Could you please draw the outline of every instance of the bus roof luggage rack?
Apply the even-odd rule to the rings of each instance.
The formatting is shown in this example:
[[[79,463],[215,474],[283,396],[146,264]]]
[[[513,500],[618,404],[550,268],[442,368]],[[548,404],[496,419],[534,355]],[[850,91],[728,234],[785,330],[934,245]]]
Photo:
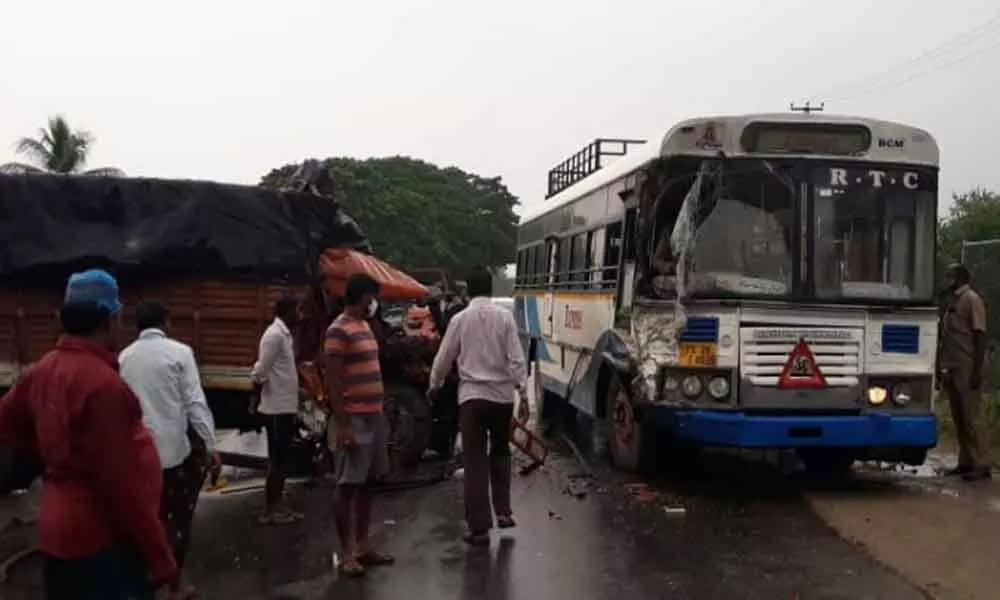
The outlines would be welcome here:
[[[548,185],[546,199],[550,198],[602,168],[602,157],[609,156],[623,156],[628,152],[629,146],[644,144],[646,140],[604,138],[598,138],[570,157],[550,170],[548,174]]]

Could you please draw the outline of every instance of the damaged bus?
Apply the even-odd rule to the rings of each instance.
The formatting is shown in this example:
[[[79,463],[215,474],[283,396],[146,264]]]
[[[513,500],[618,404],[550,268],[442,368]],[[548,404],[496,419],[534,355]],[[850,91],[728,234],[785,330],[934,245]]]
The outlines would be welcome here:
[[[911,126],[872,119],[791,113],[700,118],[683,121],[651,141],[598,139],[550,171],[548,198],[523,218],[519,231],[515,311],[545,405],[568,403],[575,411],[606,422],[609,454],[616,465],[628,470],[682,456],[676,449],[704,446],[795,450],[808,470],[828,474],[846,471],[858,458],[920,464],[938,439],[933,405],[937,320],[934,293],[938,149],[929,133]]]

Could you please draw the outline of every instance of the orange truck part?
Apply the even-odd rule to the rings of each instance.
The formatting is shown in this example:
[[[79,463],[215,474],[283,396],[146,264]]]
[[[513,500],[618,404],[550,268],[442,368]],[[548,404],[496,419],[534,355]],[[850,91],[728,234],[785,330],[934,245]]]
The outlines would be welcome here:
[[[374,257],[355,250],[338,248],[327,250],[320,258],[320,270],[323,277],[324,286],[328,293],[335,297],[342,297],[347,278],[358,273],[366,273],[380,284],[380,299],[388,301],[410,300],[429,297],[429,290],[414,278],[382,261]]]

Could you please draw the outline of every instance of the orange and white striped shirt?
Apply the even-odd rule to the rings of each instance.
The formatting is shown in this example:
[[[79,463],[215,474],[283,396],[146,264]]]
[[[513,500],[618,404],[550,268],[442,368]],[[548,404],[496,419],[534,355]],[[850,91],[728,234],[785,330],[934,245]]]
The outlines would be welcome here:
[[[336,356],[341,358],[342,369],[341,373],[330,373],[329,376],[339,378],[343,385],[344,411],[355,414],[378,413],[383,410],[384,391],[379,360],[379,349],[377,341],[367,322],[342,314],[328,327],[324,341],[324,352],[326,356]]]

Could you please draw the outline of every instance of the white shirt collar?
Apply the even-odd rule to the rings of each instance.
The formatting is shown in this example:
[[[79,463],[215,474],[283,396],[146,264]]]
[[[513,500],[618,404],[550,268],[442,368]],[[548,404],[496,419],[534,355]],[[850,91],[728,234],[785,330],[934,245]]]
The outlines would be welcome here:
[[[165,331],[159,328],[148,328],[140,331],[138,338],[141,339],[145,339],[162,338],[166,337]]]
[[[286,335],[291,335],[290,330],[287,325],[283,320],[276,316],[273,322],[282,333]]]

